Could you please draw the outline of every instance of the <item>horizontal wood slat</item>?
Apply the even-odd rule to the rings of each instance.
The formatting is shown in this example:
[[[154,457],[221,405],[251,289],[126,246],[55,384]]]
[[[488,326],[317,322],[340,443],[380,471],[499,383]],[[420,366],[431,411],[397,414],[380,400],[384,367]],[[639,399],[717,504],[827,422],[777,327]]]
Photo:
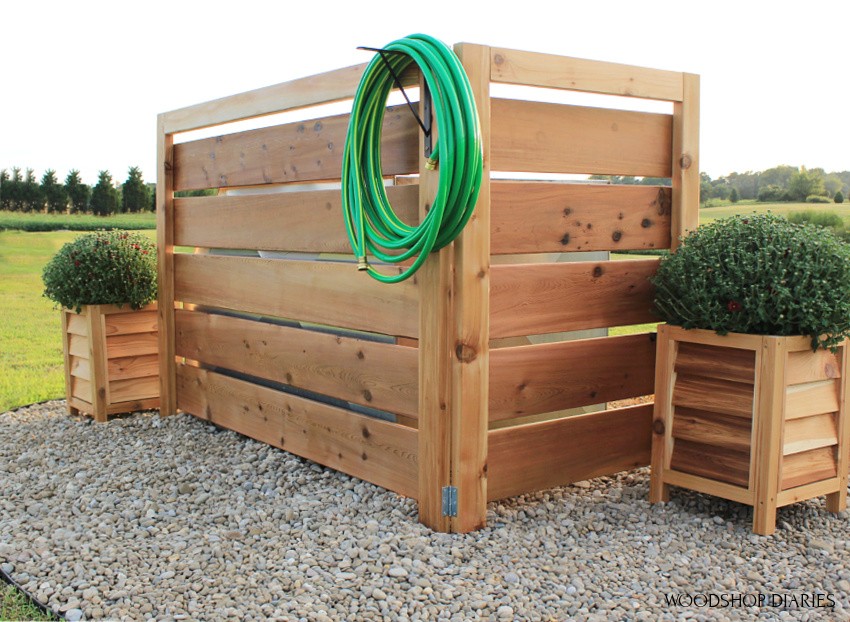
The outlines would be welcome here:
[[[683,342],[678,345],[674,368],[677,373],[696,375],[710,378],[751,384],[755,383],[755,351],[742,349],[728,348]]]
[[[606,109],[504,99],[491,99],[491,169],[499,171],[633,175],[667,178],[672,176],[672,115]]]
[[[418,417],[418,352],[415,348],[367,341],[324,333],[207,313],[176,310],[176,354],[203,363],[302,388],[356,403],[413,417]]]
[[[415,277],[391,286],[377,282],[352,264],[332,262],[316,262],[205,255],[175,254],[174,259],[175,298],[179,301],[349,328],[395,335],[416,337],[418,332],[418,294]]]
[[[786,421],[813,415],[837,412],[839,408],[839,381],[833,380],[827,380],[789,386],[786,390],[785,409],[785,417]]]
[[[549,412],[625,398],[652,394],[654,389],[655,343],[645,334],[531,345],[490,350],[490,379],[489,416],[491,421]]]
[[[158,336],[156,332],[150,333],[138,333],[122,335],[115,335],[107,337],[106,341],[107,355],[108,359],[155,354],[158,352]]]
[[[676,439],[673,445],[670,467],[675,470],[743,487],[749,487],[749,474],[750,456],[749,451],[739,451],[681,439]]]
[[[586,185],[549,182],[508,182],[494,181],[491,187],[491,252],[495,254],[650,249],[669,248],[671,243],[671,189],[651,186]]]
[[[174,146],[174,191],[293,182],[340,179],[341,175],[342,154],[350,115],[337,116],[276,126],[183,143]],[[387,108],[382,137],[382,170],[385,176],[418,172],[418,126],[406,105]]]
[[[715,446],[748,453],[751,445],[752,429],[751,420],[735,416],[678,407],[674,411],[672,434],[673,438],[703,443],[710,446]]]
[[[80,378],[72,378],[72,390],[71,392],[73,396],[90,403],[92,402],[92,386],[89,380],[87,380]]]
[[[753,385],[682,374],[677,376],[674,387],[672,402],[674,406],[730,415],[748,419],[752,419],[754,395]]]
[[[785,456],[782,461],[780,490],[785,490],[836,476],[837,472],[835,449],[827,447]]]
[[[120,380],[150,376],[158,376],[159,372],[159,358],[157,353],[139,356],[133,356],[109,359],[107,363],[107,374],[110,379]]]
[[[652,405],[641,405],[625,408],[569,417],[552,421],[515,426],[490,431],[488,435],[488,473],[487,492],[488,500],[499,499],[643,466],[649,464],[651,431]]]
[[[371,418],[194,367],[179,365],[177,369],[177,397],[178,407],[203,419],[290,452],[379,485],[406,496],[416,497],[418,488],[417,447],[417,431],[404,426]]]
[[[71,376],[89,381],[91,380],[91,369],[89,360],[86,358],[71,355],[69,363],[70,371]]]
[[[491,48],[491,80],[497,82],[563,89],[623,96],[629,96],[668,101],[681,101],[683,97],[683,73],[605,62],[588,60],[541,53],[500,48]]]
[[[110,379],[109,384],[109,390],[110,402],[124,402],[144,399],[157,394],[159,390],[159,380],[158,376],[143,376],[145,377],[131,378],[116,380]]]
[[[787,455],[839,444],[835,415],[831,413],[790,420],[785,425],[783,454]]]
[[[655,258],[646,260],[504,265],[494,265],[491,269],[491,338],[496,338],[645,323],[659,320],[652,312],[653,289],[648,279],[657,270],[658,262]]]
[[[67,319],[67,332],[75,335],[84,336],[88,334],[87,317],[85,314],[79,314],[71,312],[65,312]]]
[[[345,228],[341,205],[341,195],[338,189],[237,196],[220,196],[174,199],[174,245],[219,248],[336,253],[352,253]],[[392,206],[401,219],[413,225],[418,224],[418,185],[387,187],[387,194]]]
[[[106,336],[153,332],[158,331],[158,316],[156,310],[130,312],[129,306],[126,306],[127,313],[119,313],[109,314],[104,316],[104,332]]]
[[[810,351],[796,352],[789,352],[786,367],[786,385],[793,385],[840,378],[840,371],[841,349],[835,355],[828,350],[821,349],[814,353]]]
[[[89,340],[87,335],[70,334],[69,337],[69,349],[68,347],[69,354],[83,358],[89,358],[90,354],[89,347]]]

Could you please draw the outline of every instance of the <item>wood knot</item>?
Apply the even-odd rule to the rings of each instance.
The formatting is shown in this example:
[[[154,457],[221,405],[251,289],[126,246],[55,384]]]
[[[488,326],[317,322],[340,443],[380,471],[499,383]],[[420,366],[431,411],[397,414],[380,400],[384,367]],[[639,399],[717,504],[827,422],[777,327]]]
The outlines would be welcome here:
[[[644,228],[648,228],[652,226],[652,221],[648,218],[644,218],[641,222],[641,227]]]
[[[603,268],[600,266],[595,266],[592,272],[594,278],[598,278],[602,276],[604,272]]]
[[[683,154],[680,158],[680,166],[683,170],[687,170],[692,166],[693,162],[692,157],[688,154]]]
[[[570,237],[569,233],[565,233],[562,238],[561,237],[560,243],[565,246],[569,244],[570,241]]]
[[[493,60],[494,64],[498,65],[502,65],[504,62],[504,57],[500,54],[496,54]]]
[[[474,347],[464,343],[458,343],[456,346],[456,358],[463,363],[468,363],[474,361],[477,357],[477,352]]]
[[[653,422],[653,433],[657,435],[663,435],[665,432],[665,425],[663,420],[658,419]]]
[[[612,236],[612,240],[615,242],[619,242],[621,240],[622,236],[622,232],[618,230],[613,232]]]

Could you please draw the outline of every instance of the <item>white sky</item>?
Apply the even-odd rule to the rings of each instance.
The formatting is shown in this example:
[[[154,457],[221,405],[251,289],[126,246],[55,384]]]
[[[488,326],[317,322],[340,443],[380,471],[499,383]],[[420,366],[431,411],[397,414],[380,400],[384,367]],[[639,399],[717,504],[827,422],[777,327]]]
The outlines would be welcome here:
[[[150,0],[139,2],[15,0],[0,5],[0,168],[33,168],[39,177],[46,168],[55,168],[61,180],[70,168],[80,168],[84,180],[94,184],[99,169],[109,169],[117,181],[125,180],[128,166],[141,166],[147,181],[155,181],[155,116],[160,112],[369,60],[369,54],[355,49],[358,45],[378,46],[416,31],[430,34],[450,44],[464,41],[701,74],[701,169],[713,177],[783,164],[821,167],[829,171],[850,170],[850,128],[846,122],[850,85],[848,76],[850,4],[844,0],[774,1],[629,1],[453,0],[357,1]]]

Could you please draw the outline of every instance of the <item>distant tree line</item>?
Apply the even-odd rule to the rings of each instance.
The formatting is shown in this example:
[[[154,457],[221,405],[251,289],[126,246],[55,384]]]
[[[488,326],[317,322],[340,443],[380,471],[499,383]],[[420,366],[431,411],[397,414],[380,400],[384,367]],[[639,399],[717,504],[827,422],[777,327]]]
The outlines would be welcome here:
[[[32,169],[26,169],[24,173],[17,166],[10,170],[0,170],[0,210],[19,212],[62,213],[80,214],[87,213],[103,216],[120,213],[136,213],[155,210],[155,184],[145,184],[141,170],[137,167],[130,167],[126,181],[122,184],[116,184],[108,170],[99,171],[97,184],[92,187],[83,182],[78,170],[70,170],[63,183],[59,181],[53,168],[45,171],[39,182]]]
[[[850,171],[826,173],[822,168],[791,167],[785,164],[759,172],[731,173],[713,180],[705,171],[701,173],[700,195],[702,203],[718,200],[736,202],[740,200],[753,200],[763,202],[778,202],[843,203],[850,192]],[[665,178],[604,175],[593,175],[589,179],[604,181],[614,184],[670,185],[671,179]]]
[[[843,203],[850,189],[850,171],[826,173],[822,168],[797,167],[782,165],[759,172],[734,173],[713,180],[705,173],[701,173],[701,201],[705,202],[712,199],[729,200],[733,202],[740,200],[754,200],[762,202],[796,202],[825,203],[832,202]]]

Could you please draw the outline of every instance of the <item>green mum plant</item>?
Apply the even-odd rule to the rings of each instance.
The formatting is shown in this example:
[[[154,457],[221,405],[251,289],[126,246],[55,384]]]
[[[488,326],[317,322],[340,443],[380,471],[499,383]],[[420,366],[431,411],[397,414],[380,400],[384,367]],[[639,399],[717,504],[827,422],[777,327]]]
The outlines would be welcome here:
[[[96,304],[115,304],[121,306],[127,304],[135,310],[155,300],[157,290],[156,248],[154,243],[141,234],[123,231],[100,231],[95,233],[83,235],[64,245],[43,269],[44,295],[63,307],[80,312],[83,305]]]
[[[850,248],[829,231],[810,225],[797,225],[771,213],[720,219],[700,227],[688,235],[676,252],[661,261],[658,272],[651,280],[656,289],[655,310],[665,322],[682,327],[712,330],[720,334],[732,332],[776,336],[809,335],[814,349],[823,348],[835,349],[850,333]]]

